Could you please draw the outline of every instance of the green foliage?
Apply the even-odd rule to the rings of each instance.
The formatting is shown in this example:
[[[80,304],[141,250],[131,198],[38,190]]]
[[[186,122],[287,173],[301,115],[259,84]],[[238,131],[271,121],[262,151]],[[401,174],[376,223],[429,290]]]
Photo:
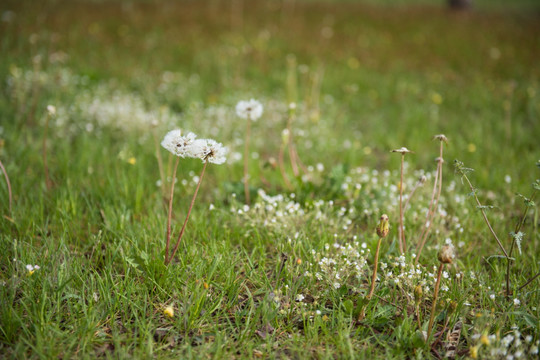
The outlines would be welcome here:
[[[505,262],[500,260],[479,216],[451,177],[445,163],[442,193],[427,246],[416,268],[411,250],[403,257],[396,248],[398,208],[399,159],[388,152],[403,145],[416,151],[407,161],[403,194],[408,194],[422,174],[428,182],[417,190],[404,215],[409,249],[415,247],[429,204],[437,149],[429,139],[443,131],[449,138],[446,157],[458,157],[475,166],[475,185],[492,193],[473,188],[471,195],[486,198],[495,229],[507,234],[523,204],[512,195],[533,179],[539,129],[537,24],[531,15],[478,11],[462,16],[424,7],[380,7],[343,1],[338,7],[326,3],[245,1],[242,12],[228,2],[54,1],[39,3],[9,0],[1,3],[0,122],[0,158],[12,182],[13,210],[9,212],[7,183],[0,176],[0,355],[7,358],[374,358],[378,359],[427,358],[434,354],[424,335],[433,299],[433,275],[438,246],[450,238],[459,254],[443,279],[434,334],[444,329],[442,341],[432,346],[443,357],[449,332],[460,327],[456,350],[463,357],[484,332],[498,338],[478,350],[486,357],[510,335],[520,339],[504,349],[529,355],[539,338],[538,280],[520,289],[538,270],[538,215],[533,195],[525,199],[523,230],[509,236],[518,246],[510,279],[515,294],[505,297]],[[231,149],[230,163],[208,169],[178,254],[169,267],[163,265],[168,179],[162,179],[156,158],[156,143],[175,126],[221,141]],[[244,206],[241,152],[245,124],[233,113],[236,101],[256,97],[266,106],[263,118],[253,123],[251,165],[251,206]],[[178,233],[202,166],[200,161],[184,159],[178,171],[172,233]],[[297,102],[291,127],[299,159],[300,175],[294,176],[289,152],[284,154],[284,172],[292,184],[289,189],[279,169],[278,154],[292,99]],[[390,216],[390,235],[382,242],[375,296],[366,301],[377,238],[374,228],[383,212]],[[46,105],[57,106],[45,143],[52,187],[44,181],[43,144]],[[157,143],[165,175],[170,174],[171,158]],[[463,177],[472,171],[456,160],[455,171]],[[414,290],[419,285],[423,290],[416,315]],[[163,311],[169,305],[175,310],[172,318]],[[451,302],[458,304],[455,312],[448,311]],[[540,190],[538,179],[532,189]]]

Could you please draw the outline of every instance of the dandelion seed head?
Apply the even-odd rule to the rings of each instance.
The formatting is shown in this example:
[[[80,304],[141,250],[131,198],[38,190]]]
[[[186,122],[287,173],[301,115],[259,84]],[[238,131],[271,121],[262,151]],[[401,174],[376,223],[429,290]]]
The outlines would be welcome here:
[[[191,150],[193,157],[200,158],[203,162],[207,161],[211,163],[218,164],[223,164],[226,160],[226,156],[229,150],[221,144],[212,139],[196,139],[191,146]]]
[[[182,135],[182,131],[180,129],[176,129],[168,132],[165,136],[160,145],[173,154],[182,158],[187,157],[194,157],[192,146],[196,139],[196,135],[194,133],[190,132],[185,135]]]
[[[239,117],[243,119],[248,119],[255,121],[259,119],[262,115],[263,111],[263,105],[258,101],[254,99],[252,99],[245,101],[239,101],[236,106],[236,112]]]

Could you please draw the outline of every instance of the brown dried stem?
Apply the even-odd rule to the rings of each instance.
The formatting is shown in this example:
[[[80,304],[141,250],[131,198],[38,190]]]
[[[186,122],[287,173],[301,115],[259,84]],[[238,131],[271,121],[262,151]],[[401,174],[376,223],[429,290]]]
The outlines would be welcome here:
[[[251,123],[251,118],[248,114],[247,120],[246,131],[245,141],[244,156],[244,172],[243,176],[244,188],[244,192],[246,204],[250,204],[249,180],[249,172],[248,168],[249,164],[249,145],[250,141]]]
[[[437,302],[438,295],[440,286],[441,277],[444,265],[445,264],[441,262],[438,269],[437,277],[432,304],[431,312],[430,317],[427,334],[426,341],[430,341],[429,340],[432,330],[433,322],[434,320]]]
[[[174,170],[172,175],[171,188],[169,198],[168,210],[167,225],[166,239],[165,258],[165,264],[169,263],[168,262],[168,258],[170,242],[171,232],[172,207],[174,191],[175,182],[177,170],[180,158],[178,157],[175,163]]]
[[[168,261],[165,262],[165,265],[168,265],[172,260],[177,251],[184,233],[195,201],[202,181],[203,179],[208,162],[207,158],[204,163],[202,171],[198,182],[187,214],[181,230],[177,239],[176,245],[175,246],[170,257],[169,257]]]

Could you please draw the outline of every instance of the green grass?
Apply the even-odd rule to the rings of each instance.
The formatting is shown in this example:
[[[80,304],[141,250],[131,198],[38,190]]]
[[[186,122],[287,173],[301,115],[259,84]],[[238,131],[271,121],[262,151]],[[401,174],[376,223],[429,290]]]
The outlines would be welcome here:
[[[520,291],[516,289],[540,270],[537,207],[529,211],[522,230],[525,236],[510,275],[513,295],[506,298],[506,264],[497,245],[452,164],[456,158],[476,170],[469,175],[483,204],[495,206],[487,213],[505,248],[510,249],[510,236],[525,207],[517,192],[530,198],[532,182],[539,178],[540,96],[540,31],[534,7],[526,1],[506,12],[480,1],[475,12],[455,13],[433,5],[382,7],[367,3],[296,2],[294,7],[271,1],[245,2],[241,13],[225,2],[5,2],[0,4],[0,15],[12,10],[16,16],[0,23],[0,158],[10,177],[14,198],[11,214],[4,177],[0,181],[0,350],[4,358],[426,358],[446,355],[449,332],[458,325],[457,358],[466,358],[477,345],[479,358],[498,358],[492,352],[503,348],[510,354],[528,356],[540,339],[538,279]],[[209,166],[178,254],[169,267],[163,265],[167,212],[160,181],[155,142],[177,126],[217,140],[230,148],[229,163]],[[414,251],[430,202],[439,144],[431,139],[440,132],[447,135],[440,212],[435,218],[418,273],[411,273]],[[253,124],[250,167],[252,206],[244,209],[242,171],[245,122],[233,113],[237,101],[253,97],[265,104],[264,116]],[[456,245],[457,259],[447,270],[436,313],[436,336],[444,328],[442,340],[431,347],[423,342],[433,299],[433,267],[438,265],[437,250],[448,238]],[[421,174],[428,175],[427,183],[418,189],[404,217],[409,251],[404,259],[398,259],[399,155],[389,152],[405,145],[416,153],[407,156],[404,193],[408,194]],[[203,164],[197,159],[181,160],[175,191],[173,233],[179,232]],[[299,156],[310,170],[295,179],[287,155],[284,159],[290,190],[276,166],[290,101],[298,104],[292,128]],[[366,302],[377,239],[374,229],[382,212],[390,216],[391,232],[382,244],[378,286],[373,301]],[[50,119],[46,153],[53,187],[46,188],[42,150],[47,104],[56,105],[58,114]],[[418,328],[413,290],[418,283],[424,287]],[[166,170],[170,170],[171,156],[160,148]],[[172,319],[162,312],[169,304],[176,310]],[[27,264],[41,266],[31,275],[26,268]],[[359,323],[357,314],[365,306],[366,317]],[[159,121],[151,127],[149,116]]]

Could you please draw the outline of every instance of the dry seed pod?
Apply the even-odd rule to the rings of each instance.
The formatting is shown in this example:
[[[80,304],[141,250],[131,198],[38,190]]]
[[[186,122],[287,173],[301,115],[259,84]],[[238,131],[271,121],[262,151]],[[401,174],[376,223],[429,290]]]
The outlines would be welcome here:
[[[444,245],[438,254],[438,259],[441,263],[446,264],[450,264],[452,263],[455,256],[454,251],[454,247],[450,245]]]

